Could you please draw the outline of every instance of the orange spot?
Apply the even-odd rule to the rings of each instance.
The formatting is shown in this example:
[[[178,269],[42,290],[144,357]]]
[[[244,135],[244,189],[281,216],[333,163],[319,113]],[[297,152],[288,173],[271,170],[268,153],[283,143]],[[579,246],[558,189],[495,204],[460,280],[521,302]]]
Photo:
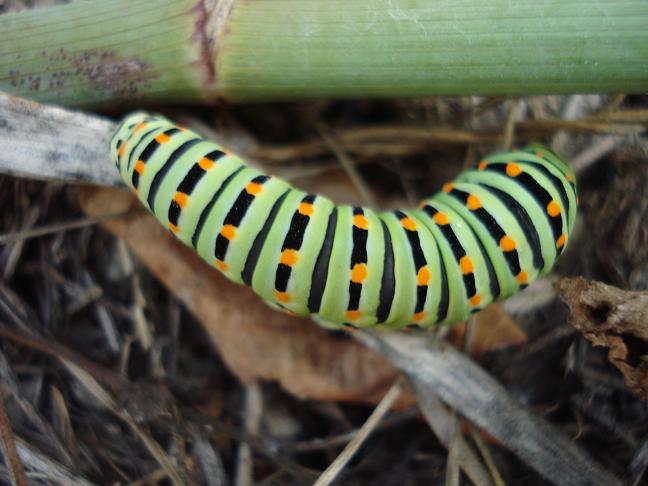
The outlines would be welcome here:
[[[367,230],[368,226],[368,221],[365,216],[358,214],[359,215],[354,215],[353,221],[353,225],[361,229]]]
[[[556,217],[560,215],[560,207],[556,201],[552,200],[548,203],[546,210],[547,208],[547,213],[552,217]]]
[[[143,121],[142,121],[136,125],[133,129],[133,133],[136,133],[142,129],[147,126],[147,122]]]
[[[118,156],[121,158],[124,154],[126,150],[127,144],[125,141],[120,147],[118,150]]]
[[[348,310],[346,313],[347,318],[351,320],[356,320],[362,315],[360,311],[356,310]]]
[[[467,199],[467,206],[469,209],[473,211],[478,209],[482,207],[481,202],[478,197],[472,194],[470,194]]]
[[[442,188],[443,192],[447,193],[451,192],[454,187],[453,183],[449,182],[444,184],[443,184]]]
[[[511,177],[517,177],[518,175],[522,173],[522,171],[521,167],[517,164],[511,162],[506,165],[506,174]]]
[[[568,174],[565,177],[567,181],[571,183],[572,181],[573,183],[574,177],[572,175]]]
[[[145,167],[145,163],[141,160],[138,160],[136,163],[134,168],[135,172],[136,172],[141,175],[144,171]]]
[[[516,243],[512,238],[507,235],[504,235],[500,240],[499,244],[501,249],[505,252],[510,252],[516,249]]]
[[[416,231],[417,227],[415,222],[410,218],[406,217],[400,220],[400,221],[403,227],[408,230],[411,231]]]
[[[429,282],[431,277],[431,273],[427,266],[424,266],[419,269],[417,276],[418,285],[421,286],[427,286]]]
[[[472,306],[477,306],[480,304],[481,300],[481,296],[478,294],[475,295],[469,299],[469,301]]]
[[[283,303],[287,303],[290,302],[291,298],[289,293],[285,292],[281,292],[277,291],[275,294],[276,300],[277,300]]]
[[[412,317],[413,320],[418,322],[419,321],[420,321],[425,317],[426,313],[425,311],[420,311],[422,312],[415,313]]]
[[[355,283],[362,283],[367,276],[368,272],[367,271],[367,266],[362,263],[358,263],[354,265],[351,274],[351,281]]]
[[[222,260],[216,259],[215,262],[216,267],[222,272],[226,272],[228,270],[229,266],[224,262]]]
[[[186,207],[187,203],[188,205],[189,198],[187,194],[182,192],[176,192],[176,193],[173,200],[182,208]]]
[[[449,222],[447,216],[442,212],[437,212],[434,216],[433,218],[435,222],[439,225],[447,225]]]
[[[580,204],[580,199],[578,195],[576,198],[576,203],[578,207]]]
[[[198,164],[202,170],[206,171],[210,170],[213,166],[214,165],[214,161],[208,158],[204,157],[198,162]]]
[[[543,151],[536,151],[535,155],[538,157],[543,158],[545,157],[545,155]]]
[[[236,233],[236,228],[232,225],[228,224],[223,226],[220,232],[220,233],[225,239],[230,240],[234,238]]]
[[[178,226],[170,222],[168,224],[169,229],[174,233],[178,233],[180,230]]]
[[[170,140],[170,136],[166,134],[163,133],[157,136],[156,135],[155,141],[160,144],[164,144],[168,142]]]
[[[251,182],[249,183],[248,183],[245,189],[248,194],[255,195],[259,194],[262,191],[263,187],[261,184]]]
[[[292,267],[298,260],[298,251],[291,249],[284,249],[281,255],[280,263]]]
[[[421,209],[427,206],[427,202],[426,200],[422,200],[418,205],[418,208]]]
[[[480,161],[478,165],[478,170],[485,170],[487,168],[488,164],[485,160],[481,161]]]
[[[302,215],[306,216],[310,216],[313,214],[314,210],[313,205],[309,203],[305,202],[300,203],[300,204],[298,208],[298,212]]]
[[[566,236],[563,234],[562,233],[556,241],[556,246],[557,248],[561,248],[565,245],[566,241]]]
[[[528,282],[528,276],[526,272],[524,271],[520,271],[516,277],[516,278],[520,283],[524,284]]]
[[[461,258],[459,264],[464,275],[469,274],[473,272],[474,266],[473,268],[473,263],[470,257],[466,255],[462,257]]]

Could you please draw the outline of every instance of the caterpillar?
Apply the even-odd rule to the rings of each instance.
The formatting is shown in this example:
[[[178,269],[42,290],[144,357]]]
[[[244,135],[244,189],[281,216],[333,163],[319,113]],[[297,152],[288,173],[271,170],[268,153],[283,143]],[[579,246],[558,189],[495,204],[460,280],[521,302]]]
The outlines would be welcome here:
[[[447,184],[435,195],[422,201],[417,209],[377,212],[369,208],[337,205],[323,196],[302,192],[281,179],[261,173],[219,146],[161,116],[137,112],[126,117],[118,127],[110,143],[110,154],[125,182],[162,224],[184,243],[193,247],[200,257],[235,282],[249,286],[270,305],[296,315],[312,315],[319,324],[333,328],[374,326],[400,328],[412,325],[423,327],[460,321],[495,301],[518,292],[539,276],[546,274],[566,247],[576,216],[576,182],[572,169],[555,154],[539,145],[489,156]]]

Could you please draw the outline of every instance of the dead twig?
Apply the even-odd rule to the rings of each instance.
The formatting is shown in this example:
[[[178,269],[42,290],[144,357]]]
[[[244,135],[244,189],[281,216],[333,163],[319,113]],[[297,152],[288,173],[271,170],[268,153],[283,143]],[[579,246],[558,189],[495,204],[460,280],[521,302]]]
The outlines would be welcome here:
[[[3,386],[0,382],[0,439],[2,443],[2,447],[4,458],[4,462],[7,466],[13,486],[27,486],[28,484],[24,469],[22,463],[19,459],[13,434],[6,411],[4,402],[5,394]]]
[[[321,475],[313,486],[326,486],[332,483],[355,454],[361,446],[392,406],[403,391],[404,383],[402,378],[398,378],[358,432],[356,436],[352,439],[338,456]]]
[[[245,396],[244,423],[246,432],[253,435],[258,433],[263,411],[263,398],[260,387],[258,383],[254,383],[246,387]],[[246,442],[241,442],[239,446],[236,465],[235,486],[250,486],[254,483],[253,476],[253,459],[251,447]]]
[[[325,142],[336,156],[342,166],[357,189],[366,205],[374,209],[378,208],[377,201],[372,192],[357,169],[357,165],[341,146],[335,136],[328,131],[323,125],[318,126],[320,134]]]
[[[3,244],[62,232],[94,225],[107,220],[127,215],[130,211],[114,213],[98,216],[81,218],[77,220],[47,225],[34,228],[30,228],[0,235],[0,244]]]

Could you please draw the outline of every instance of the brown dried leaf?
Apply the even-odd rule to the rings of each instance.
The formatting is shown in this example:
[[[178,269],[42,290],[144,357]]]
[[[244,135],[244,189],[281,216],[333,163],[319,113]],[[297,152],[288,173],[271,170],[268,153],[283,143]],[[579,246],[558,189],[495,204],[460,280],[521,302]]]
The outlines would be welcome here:
[[[472,318],[470,331],[466,339],[467,323],[452,327],[449,338],[451,342],[460,348],[464,347],[466,352],[472,356],[478,358],[489,352],[512,346],[519,346],[527,341],[527,335],[514,319],[507,314],[499,303],[494,303],[487,307]],[[465,347],[461,344],[465,342]]]
[[[249,383],[257,379],[276,380],[286,389],[297,396],[323,400],[359,401],[377,403],[397,376],[397,371],[384,358],[360,345],[355,340],[341,339],[322,329],[309,320],[290,317],[269,308],[247,288],[232,283],[210,268],[190,249],[178,242],[145,211],[133,211],[124,217],[106,222],[105,227],[126,241],[137,256],[187,307],[199,319],[230,369],[244,382]],[[81,204],[88,215],[115,213],[141,207],[136,200],[121,190],[86,188],[81,193]]]
[[[609,348],[608,358],[623,374],[626,385],[648,402],[648,292],[628,291],[587,279],[580,278],[564,278],[557,282],[556,287],[559,293],[572,309],[571,324],[596,346],[605,346]]]

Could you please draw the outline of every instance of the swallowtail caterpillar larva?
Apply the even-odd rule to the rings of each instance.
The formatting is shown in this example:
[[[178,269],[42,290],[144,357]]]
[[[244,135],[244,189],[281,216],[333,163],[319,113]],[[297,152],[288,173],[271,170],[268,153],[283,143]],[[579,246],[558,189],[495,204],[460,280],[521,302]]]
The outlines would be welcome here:
[[[576,186],[573,171],[556,154],[540,146],[491,155],[443,186],[442,191],[423,201],[417,209],[376,212],[368,208],[337,205],[325,197],[302,192],[281,179],[265,175],[216,145],[160,116],[137,111],[123,120],[111,141],[110,153],[127,185],[133,189],[146,207],[185,244],[192,246],[203,259],[236,283],[248,285],[267,303],[299,315],[310,315],[327,327],[356,327],[379,326],[402,328],[412,324],[424,327],[460,321],[492,302],[510,296],[549,271],[569,240],[576,216]]]

